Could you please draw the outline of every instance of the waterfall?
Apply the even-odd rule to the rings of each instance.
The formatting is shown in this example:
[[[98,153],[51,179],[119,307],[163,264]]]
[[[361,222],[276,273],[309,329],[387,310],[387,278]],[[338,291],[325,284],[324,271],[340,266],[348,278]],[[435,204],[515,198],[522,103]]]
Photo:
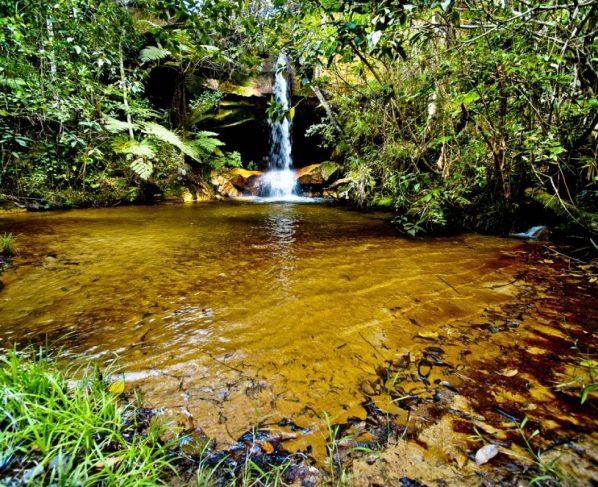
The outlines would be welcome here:
[[[290,119],[286,115],[282,120],[271,122],[271,144],[268,169],[262,179],[264,196],[280,199],[289,199],[294,197],[297,184],[295,172],[292,168],[291,125]],[[273,93],[275,101],[280,104],[287,114],[289,110],[291,97],[291,92],[289,83],[290,71],[286,55],[282,52],[278,58],[276,65],[275,80]]]

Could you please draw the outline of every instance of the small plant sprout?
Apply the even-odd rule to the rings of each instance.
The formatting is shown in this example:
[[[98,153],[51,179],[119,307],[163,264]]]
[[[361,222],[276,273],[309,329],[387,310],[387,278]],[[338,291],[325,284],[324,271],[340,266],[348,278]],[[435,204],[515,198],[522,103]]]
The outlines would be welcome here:
[[[542,453],[540,449],[534,449],[532,442],[533,438],[539,435],[540,431],[537,429],[528,435],[524,430],[525,427],[528,421],[528,417],[526,415],[521,422],[517,424],[517,428],[524,442],[526,448],[540,472],[541,474],[530,479],[530,485],[536,485],[548,481],[561,481],[565,480],[564,476],[560,471],[557,464],[559,459],[557,458],[551,461],[547,462],[542,458]]]
[[[12,256],[17,253],[16,238],[12,233],[3,233],[0,237],[0,254],[6,257]]]

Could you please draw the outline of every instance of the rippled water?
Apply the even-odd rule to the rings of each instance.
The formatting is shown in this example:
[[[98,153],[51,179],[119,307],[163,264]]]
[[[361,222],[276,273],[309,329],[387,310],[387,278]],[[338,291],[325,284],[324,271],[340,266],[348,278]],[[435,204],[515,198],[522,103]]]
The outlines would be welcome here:
[[[85,352],[105,361],[117,355],[127,383],[141,387],[146,405],[180,412],[222,443],[234,439],[254,424],[270,424],[287,417],[319,434],[323,427],[322,413],[326,411],[338,422],[362,411],[362,381],[371,376],[388,353],[418,352],[427,342],[419,338],[435,331],[450,335],[451,324],[476,319],[488,308],[514,300],[514,276],[524,265],[513,251],[522,249],[520,241],[472,235],[440,238],[405,239],[380,217],[322,205],[286,204],[217,203],[194,206],[134,207],[16,215],[0,220],[0,230],[16,233],[21,251],[15,260],[15,268],[0,276],[5,286],[0,292],[0,338],[4,347],[16,342],[48,340],[62,345],[66,352]]]

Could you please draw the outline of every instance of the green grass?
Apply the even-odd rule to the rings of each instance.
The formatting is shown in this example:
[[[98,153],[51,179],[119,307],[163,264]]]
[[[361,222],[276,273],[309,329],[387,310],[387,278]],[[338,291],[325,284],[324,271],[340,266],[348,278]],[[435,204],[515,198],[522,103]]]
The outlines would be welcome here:
[[[521,422],[517,424],[517,428],[524,442],[526,448],[539,471],[539,475],[534,476],[530,480],[530,485],[555,485],[559,485],[566,480],[558,466],[558,458],[551,461],[544,461],[541,450],[533,448],[532,442],[533,438],[539,435],[539,430],[534,430],[531,434],[527,434],[524,430],[529,418],[526,415]]]
[[[0,418],[0,483],[27,483],[35,485],[116,485],[139,486],[162,484],[161,480],[172,468],[167,447],[159,441],[159,431],[144,418],[139,417],[140,410],[120,404],[117,395],[108,391],[108,386],[97,367],[92,367],[82,370],[61,370],[46,353],[30,349],[23,352],[12,351],[0,355],[0,407],[3,413]],[[67,379],[75,376],[84,378],[77,380]]]
[[[573,371],[562,374],[563,380],[557,383],[555,389],[562,391],[572,391],[579,390],[580,401],[583,406],[598,389],[598,361],[595,360],[591,354],[583,353],[576,347],[579,355],[573,364]]]
[[[16,253],[16,239],[12,233],[3,233],[0,237],[0,254],[6,257],[10,257]]]

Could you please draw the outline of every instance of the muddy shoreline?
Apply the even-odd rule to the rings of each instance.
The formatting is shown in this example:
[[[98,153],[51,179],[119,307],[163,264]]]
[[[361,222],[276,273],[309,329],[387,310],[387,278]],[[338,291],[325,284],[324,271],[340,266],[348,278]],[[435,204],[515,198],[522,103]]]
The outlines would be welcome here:
[[[593,428],[596,418],[596,396],[581,405],[579,386],[558,387],[576,374],[580,358],[596,351],[597,342],[598,308],[579,305],[595,293],[596,264],[575,263],[538,245],[519,250],[528,268],[516,276],[517,302],[486,309],[481,319],[471,322],[454,322],[437,333],[423,333],[413,339],[421,346],[406,354],[383,345],[376,353],[381,356],[375,375],[361,383],[361,413],[340,424],[328,424],[329,437],[324,440],[327,455],[315,454],[311,446],[287,449],[286,444],[309,432],[309,427],[285,418],[275,424],[257,424],[225,448],[210,438],[191,416],[164,408],[138,410],[146,425],[156,422],[164,427],[163,441],[171,444],[180,476],[169,481],[176,486],[194,482],[198,466],[215,469],[213,481],[223,485],[241,476],[248,460],[265,471],[282,471],[281,478],[288,483],[308,486],[337,481],[342,476],[352,478],[352,485],[517,485],[543,476],[546,485],[592,485],[598,473],[598,435]],[[483,445],[495,445],[499,453],[483,465],[476,465],[476,453]],[[544,466],[557,459],[552,471],[546,472]],[[133,398],[134,386],[122,399]],[[486,356],[475,350],[482,342]]]

